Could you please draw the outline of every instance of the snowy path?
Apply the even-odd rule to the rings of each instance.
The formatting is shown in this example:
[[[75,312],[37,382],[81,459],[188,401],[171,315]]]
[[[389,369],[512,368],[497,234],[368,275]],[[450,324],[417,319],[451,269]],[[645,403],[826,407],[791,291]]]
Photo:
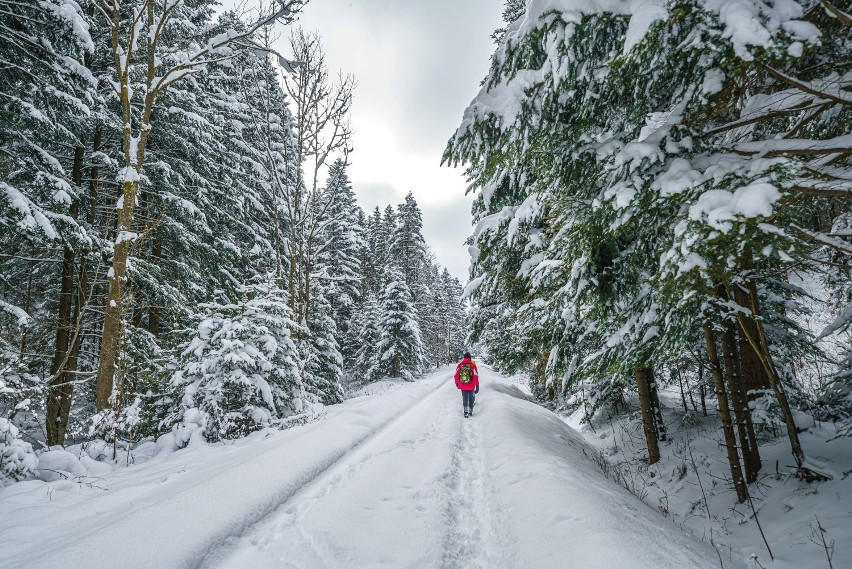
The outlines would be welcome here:
[[[630,494],[608,481],[585,456],[582,439],[556,416],[529,401],[508,381],[485,368],[475,417],[463,419],[460,398],[446,368],[423,381],[333,407],[323,421],[231,445],[189,449],[116,472],[92,486],[71,481],[52,483],[28,482],[0,491],[0,546],[2,567],[95,567],[327,568],[346,567],[539,568],[560,567],[686,569],[719,566],[715,552],[677,529]]]
[[[350,567],[514,567],[502,553],[493,513],[497,495],[487,484],[486,462],[478,429],[460,414],[461,404],[457,391],[444,377],[437,389],[292,497],[273,515],[219,553],[209,565],[222,568],[263,567],[321,568]]]

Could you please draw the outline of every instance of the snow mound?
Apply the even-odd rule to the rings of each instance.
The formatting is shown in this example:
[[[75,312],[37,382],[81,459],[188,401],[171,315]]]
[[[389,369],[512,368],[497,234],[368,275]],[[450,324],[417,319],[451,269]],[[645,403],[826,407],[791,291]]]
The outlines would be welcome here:
[[[89,476],[89,471],[77,456],[65,450],[55,449],[46,452],[39,456],[38,461],[38,467],[36,471],[36,475],[41,481],[49,482],[86,476]]]

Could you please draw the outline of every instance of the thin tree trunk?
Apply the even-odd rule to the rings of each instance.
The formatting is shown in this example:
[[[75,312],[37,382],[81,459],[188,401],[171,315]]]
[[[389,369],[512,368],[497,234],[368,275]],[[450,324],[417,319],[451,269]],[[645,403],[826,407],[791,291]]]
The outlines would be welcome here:
[[[48,446],[60,445],[64,443],[65,433],[65,423],[69,414],[73,385],[65,381],[67,376],[64,372],[68,363],[70,338],[72,325],[71,320],[75,263],[75,250],[67,243],[63,251],[63,255],[55,346],[51,369],[51,378],[46,405],[45,426]],[[82,183],[83,160],[85,155],[85,148],[77,145],[74,155],[72,171],[72,182],[79,188]],[[72,204],[69,210],[70,217],[76,220],[79,212],[79,197]]]
[[[159,336],[160,326],[160,314],[159,309],[154,302],[151,302],[149,307],[148,318],[148,331],[155,337]],[[152,245],[152,258],[154,263],[159,263],[162,257],[162,243],[159,238],[155,238]]]
[[[684,388],[683,380],[680,372],[673,369],[677,376],[679,387],[684,413],[688,413],[688,408],[686,398],[686,394]],[[694,407],[694,401],[693,404]]]
[[[310,300],[310,275],[312,268],[312,263],[310,256],[311,245],[309,242],[308,249],[308,258],[305,262],[305,281],[303,301],[304,310],[303,315],[303,320],[306,326],[307,326],[309,320]]]
[[[28,265],[29,267],[26,291],[24,301],[24,311],[28,314],[30,314],[32,294],[32,287],[34,267],[34,261],[29,261]],[[19,357],[19,363],[23,362],[27,346],[28,332],[28,326],[24,326],[21,335]]]
[[[761,322],[756,322],[758,333],[758,338],[751,337],[743,326],[744,316],[739,315],[741,330],[753,348],[760,356],[761,362],[769,378],[771,386],[782,411],[793,456],[798,468],[800,475],[808,481],[823,480],[829,479],[826,475],[814,471],[804,466],[805,460],[805,455],[801,445],[789,402],[782,384],[775,368],[768,346]]]
[[[704,323],[704,330],[709,362],[714,378],[715,389],[724,436],[727,456],[732,477],[733,484],[740,504],[748,498],[748,490],[743,475],[738,455],[734,430],[732,424],[725,384],[720,363],[717,352],[715,334],[709,321]]]
[[[737,304],[753,312],[753,317],[740,323],[747,328],[747,334],[739,334],[739,348],[743,382],[749,402],[760,396],[760,392],[771,388],[769,378],[761,362],[760,355],[756,352],[747,339],[747,335],[757,339],[759,335],[754,318],[759,308],[756,285],[753,275],[753,258],[751,249],[747,247],[739,260],[738,272],[746,281],[746,286],[736,285],[732,286],[734,299]]]
[[[660,460],[660,453],[655,429],[651,395],[650,390],[649,369],[638,365],[635,369],[635,376],[636,380],[644,431],[649,455],[649,463],[654,464]]]
[[[686,386],[686,390],[689,397],[690,403],[693,409],[693,411],[697,413],[698,411],[693,392],[688,379],[688,374],[684,380]],[[699,366],[699,378],[701,375],[701,369]]]
[[[667,441],[667,434],[658,393],[657,384],[652,368],[648,368],[648,374],[649,384],[652,406],[654,417],[654,423],[658,439],[661,441]]]
[[[737,365],[739,355],[736,351],[737,344],[735,330],[732,324],[728,322],[721,337],[724,363],[735,416],[745,472],[746,480],[749,483],[755,482],[761,467],[761,460],[748,404]]]
[[[707,417],[708,416],[707,412],[706,403],[706,387],[703,380],[704,366],[700,365],[698,370],[699,372],[699,379],[698,377],[700,399],[702,411],[702,416]]]

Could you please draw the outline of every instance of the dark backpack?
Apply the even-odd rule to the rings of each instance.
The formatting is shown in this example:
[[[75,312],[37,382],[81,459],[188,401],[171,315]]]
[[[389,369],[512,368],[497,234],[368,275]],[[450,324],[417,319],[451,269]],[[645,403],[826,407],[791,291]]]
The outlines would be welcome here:
[[[460,383],[465,384],[470,383],[473,379],[473,369],[471,363],[462,363],[460,369],[459,375],[459,379]]]

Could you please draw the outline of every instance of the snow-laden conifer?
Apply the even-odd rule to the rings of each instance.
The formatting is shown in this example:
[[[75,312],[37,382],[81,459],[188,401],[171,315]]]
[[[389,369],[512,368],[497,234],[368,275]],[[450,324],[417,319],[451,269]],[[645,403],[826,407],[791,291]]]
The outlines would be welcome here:
[[[341,385],[343,370],[343,359],[337,339],[338,334],[330,300],[332,296],[328,293],[328,289],[319,282],[315,287],[311,310],[307,327],[307,333],[302,356],[304,363],[304,379],[305,389],[325,404],[340,403],[343,399],[343,391]]]
[[[335,337],[344,355],[349,359],[353,355],[350,322],[360,298],[362,282],[360,252],[364,245],[362,241],[363,235],[359,225],[363,212],[358,206],[352,185],[346,173],[346,162],[339,158],[331,166],[327,183],[318,201],[318,217],[321,221],[316,240],[317,259],[315,264],[313,281],[320,281],[326,300],[328,313],[335,323]]]
[[[183,351],[183,363],[172,379],[172,385],[182,393],[181,406],[177,420],[201,425],[206,440],[233,439],[270,425],[283,418],[303,412],[315,401],[314,396],[307,393],[299,375],[299,355],[290,334],[298,327],[292,320],[285,292],[278,288],[273,279],[244,286],[235,300],[202,305],[203,315],[195,337]]]
[[[379,328],[380,338],[377,345],[378,355],[378,367],[382,375],[412,380],[421,372],[423,361],[423,349],[415,305],[403,274],[397,267],[391,266],[387,271],[386,278],[388,283],[383,295]]]
[[[362,383],[370,382],[379,378],[379,359],[378,344],[381,338],[380,321],[380,306],[375,296],[369,293],[356,311],[354,319],[351,325],[355,333],[355,343],[357,347],[352,364],[353,379],[357,382]]]

